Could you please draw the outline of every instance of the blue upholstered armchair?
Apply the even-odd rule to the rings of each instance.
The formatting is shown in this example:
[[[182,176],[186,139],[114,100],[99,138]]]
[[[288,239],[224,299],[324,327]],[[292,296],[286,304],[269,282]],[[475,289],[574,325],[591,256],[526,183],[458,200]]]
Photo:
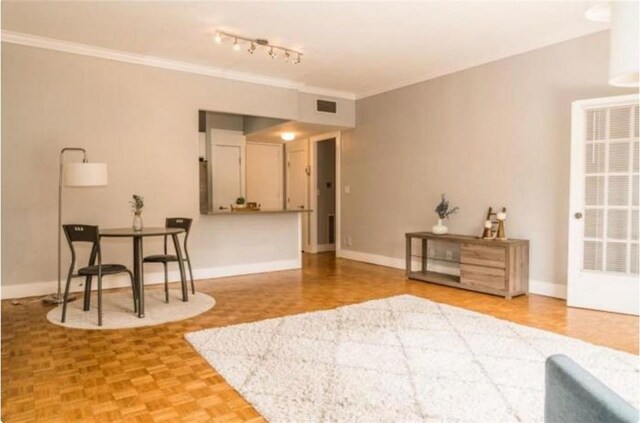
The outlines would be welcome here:
[[[637,423],[639,419],[639,414],[637,410],[587,371],[565,355],[552,355],[546,359],[545,423],[570,423],[574,422],[587,423]]]

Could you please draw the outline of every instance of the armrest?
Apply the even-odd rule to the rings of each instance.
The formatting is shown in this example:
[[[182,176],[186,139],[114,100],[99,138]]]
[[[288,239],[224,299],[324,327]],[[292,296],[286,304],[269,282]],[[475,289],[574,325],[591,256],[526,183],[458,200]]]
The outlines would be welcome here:
[[[545,402],[545,423],[573,422],[588,423],[606,422],[611,423],[637,423],[639,419],[639,414],[637,410],[591,374],[567,356],[558,354],[548,357],[546,361]]]

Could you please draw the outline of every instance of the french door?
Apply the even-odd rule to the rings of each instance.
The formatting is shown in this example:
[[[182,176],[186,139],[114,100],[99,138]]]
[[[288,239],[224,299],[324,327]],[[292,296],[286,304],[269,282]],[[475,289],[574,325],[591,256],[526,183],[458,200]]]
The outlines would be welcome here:
[[[568,280],[568,305],[637,315],[640,309],[638,264],[639,260],[638,240],[639,150],[639,118],[638,95],[578,101],[572,104],[572,128]]]

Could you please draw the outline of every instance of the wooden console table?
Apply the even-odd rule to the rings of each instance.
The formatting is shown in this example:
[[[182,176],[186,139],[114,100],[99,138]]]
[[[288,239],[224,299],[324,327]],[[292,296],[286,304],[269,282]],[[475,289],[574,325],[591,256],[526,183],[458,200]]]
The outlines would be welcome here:
[[[471,236],[447,234],[443,235],[437,235],[430,232],[414,232],[405,234],[406,240],[406,274],[407,278],[501,296],[508,298],[528,293],[529,275],[529,241],[516,239],[502,240],[486,240]],[[428,241],[438,241],[456,245],[459,249],[459,261],[444,260],[459,266],[460,276],[428,270]],[[419,271],[412,270],[412,239],[418,239],[422,241],[421,267]]]

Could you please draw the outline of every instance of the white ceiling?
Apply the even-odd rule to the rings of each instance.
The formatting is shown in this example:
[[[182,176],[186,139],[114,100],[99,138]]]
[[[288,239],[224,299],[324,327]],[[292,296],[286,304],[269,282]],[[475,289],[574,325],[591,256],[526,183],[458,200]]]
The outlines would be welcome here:
[[[536,2],[528,1],[504,1],[360,2],[197,2],[187,1],[165,2],[103,2],[6,1],[2,3],[2,29],[6,30],[205,66],[224,72],[241,72],[288,81],[312,90],[316,88],[336,90],[362,97],[431,78],[605,29],[607,24],[588,21],[584,18],[585,1]],[[302,50],[305,54],[303,63],[296,65],[270,59],[263,50],[253,55],[232,50],[230,45],[216,45],[211,36],[217,28],[253,38],[266,38],[273,43]]]

